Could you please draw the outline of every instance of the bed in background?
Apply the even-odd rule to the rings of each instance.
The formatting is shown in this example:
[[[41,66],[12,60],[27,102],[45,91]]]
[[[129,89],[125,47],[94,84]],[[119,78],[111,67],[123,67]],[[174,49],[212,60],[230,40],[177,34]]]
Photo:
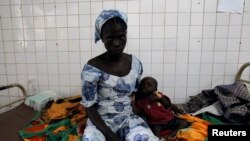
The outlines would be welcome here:
[[[27,93],[25,89],[22,85],[18,84],[12,84],[4,86],[0,86],[0,90],[5,90],[16,87],[21,89],[22,95],[19,99],[12,102],[8,104],[1,106],[0,108],[5,110],[11,107],[15,107],[14,108],[6,112],[0,114],[0,135],[1,141],[20,141],[24,140],[35,141],[44,141],[48,138],[50,140],[57,141],[61,140],[66,141],[75,141],[79,139],[83,132],[84,127],[86,122],[87,116],[85,109],[80,103],[81,99],[81,95],[77,95],[66,98],[60,98],[56,100],[54,99],[47,101],[46,105],[40,110],[33,110],[37,108],[30,106],[26,106],[27,100]],[[39,94],[37,95],[42,95],[42,92]]]
[[[0,86],[0,90],[6,90],[8,89],[17,87],[21,89],[22,95],[19,99],[5,105],[3,105],[0,107],[1,111],[3,108],[7,108],[16,104],[20,104],[19,105],[8,111],[0,114],[0,138],[3,141],[17,141],[22,140],[19,136],[19,130],[25,126],[34,116],[35,115],[35,111],[30,107],[26,106],[24,103],[25,98],[27,97],[27,93],[25,89],[22,85],[15,83],[14,84],[10,84],[5,86]]]
[[[215,117],[223,119],[226,122],[232,124],[237,124],[241,123],[246,124],[250,124],[250,107],[249,109],[250,103],[250,95],[249,91],[250,81],[250,74],[247,73],[246,77],[243,78],[242,74],[248,67],[250,71],[250,62],[246,62],[248,63],[243,64],[238,71],[235,77],[235,82],[231,84],[219,85],[218,85],[211,89],[203,90],[201,92],[196,95],[192,96],[190,96],[190,98],[186,103],[182,104],[176,104],[178,108],[179,108],[185,113],[195,116],[199,115],[203,113],[208,113],[214,115]]]
[[[242,78],[242,74],[245,69],[250,66],[250,62],[249,62],[242,65],[236,75],[235,80],[232,84],[215,86],[214,89],[203,90],[198,94],[191,97],[186,103],[180,104],[176,104],[177,107],[185,113],[179,115],[179,117],[186,120],[192,124],[184,129],[180,129],[173,140],[191,141],[196,140],[201,140],[208,141],[208,127],[211,125],[241,125],[250,124],[250,95],[249,90],[250,79],[248,71],[247,73],[247,77]],[[168,136],[168,133],[164,134],[163,132],[163,137]]]

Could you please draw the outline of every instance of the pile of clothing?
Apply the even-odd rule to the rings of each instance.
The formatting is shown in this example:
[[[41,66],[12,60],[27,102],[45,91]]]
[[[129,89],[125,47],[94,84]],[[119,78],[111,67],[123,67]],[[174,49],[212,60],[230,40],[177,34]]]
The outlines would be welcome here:
[[[177,106],[185,113],[194,113],[198,111],[206,111],[202,109],[208,108],[207,109],[208,113],[209,112],[209,108],[207,107],[215,105],[217,106],[212,108],[214,109],[215,107],[217,111],[221,111],[219,115],[216,116],[222,116],[226,121],[231,123],[232,124],[246,124],[250,125],[250,94],[248,89],[245,83],[241,82],[236,82],[231,84],[225,85],[219,85],[214,88],[215,89],[204,90],[200,93],[194,96],[191,96],[189,101],[187,103]]]

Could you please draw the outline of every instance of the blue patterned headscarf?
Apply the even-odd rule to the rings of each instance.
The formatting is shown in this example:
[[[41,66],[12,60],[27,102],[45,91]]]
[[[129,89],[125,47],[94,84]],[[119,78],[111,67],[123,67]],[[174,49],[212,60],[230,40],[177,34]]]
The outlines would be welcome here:
[[[107,21],[112,18],[118,17],[121,18],[127,25],[127,15],[124,13],[117,10],[116,10],[110,9],[112,10],[104,10],[101,12],[96,20],[95,25],[95,42],[96,44],[98,40],[99,41],[101,38],[100,36],[102,27],[106,22]]]

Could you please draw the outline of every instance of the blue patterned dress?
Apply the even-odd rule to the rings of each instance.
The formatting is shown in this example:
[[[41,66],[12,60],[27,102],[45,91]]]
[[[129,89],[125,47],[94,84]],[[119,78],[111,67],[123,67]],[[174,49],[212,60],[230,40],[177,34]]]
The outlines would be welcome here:
[[[143,72],[142,65],[138,58],[132,55],[132,64],[130,72],[126,75],[122,77],[111,75],[99,69],[88,64],[85,65],[82,72],[82,103],[85,107],[89,107],[97,103],[97,109],[102,118],[108,127],[110,127],[112,131],[119,135],[122,141],[156,141],[160,140],[152,133],[145,121],[136,115],[132,112],[131,99],[130,97],[132,92],[137,90],[138,84],[141,78],[142,72]],[[88,118],[86,127],[84,131],[83,141],[105,141],[105,137],[95,126]]]

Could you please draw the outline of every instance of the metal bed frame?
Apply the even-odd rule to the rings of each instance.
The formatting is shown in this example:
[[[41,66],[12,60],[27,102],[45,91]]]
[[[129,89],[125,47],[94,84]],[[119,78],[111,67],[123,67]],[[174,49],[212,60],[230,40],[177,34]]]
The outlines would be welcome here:
[[[250,80],[246,80],[241,78],[243,72],[249,65],[250,67],[250,62],[246,62],[248,63],[244,63],[240,68],[236,75],[235,80],[235,81],[239,81],[250,84]]]
[[[34,116],[35,115],[35,111],[30,107],[24,104],[24,101],[27,96],[27,93],[24,87],[20,84],[16,83],[13,83],[8,85],[2,86],[0,86],[0,90],[4,90],[16,87],[21,89],[22,93],[22,96],[17,99],[7,104],[3,105],[0,106],[0,109],[10,107],[10,109],[7,109],[1,112],[0,117],[0,137],[2,141],[22,141],[22,140],[19,135],[19,130],[23,128]]]
[[[21,89],[23,96],[20,98],[14,101],[4,105],[1,105],[0,108],[1,109],[5,107],[11,106],[11,105],[21,101],[25,100],[25,99],[27,96],[27,92],[25,88],[20,84],[16,83],[12,83],[14,84],[4,85],[6,86],[0,86],[0,92],[2,90],[9,89],[15,87],[17,87]]]

